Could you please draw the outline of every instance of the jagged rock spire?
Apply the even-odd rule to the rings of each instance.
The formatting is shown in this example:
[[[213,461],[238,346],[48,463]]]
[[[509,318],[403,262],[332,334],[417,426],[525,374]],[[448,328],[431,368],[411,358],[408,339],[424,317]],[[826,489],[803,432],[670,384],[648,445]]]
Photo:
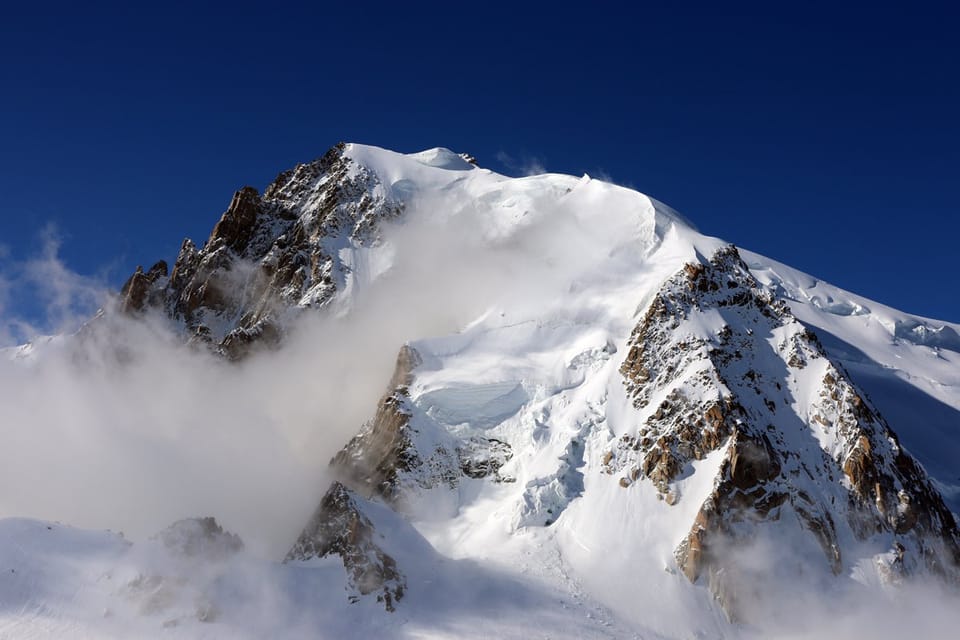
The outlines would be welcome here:
[[[398,216],[402,206],[384,195],[377,176],[344,155],[344,144],[338,144],[317,160],[281,173],[265,190],[262,196],[249,185],[237,191],[204,245],[198,248],[190,239],[184,241],[169,279],[137,271],[123,289],[122,311],[138,311],[149,308],[171,316],[186,328],[186,337],[208,343],[232,359],[242,357],[255,343],[274,344],[281,338],[284,321],[293,309],[326,305],[344,284],[345,272],[336,249],[344,242],[360,246],[376,241],[378,221]]]

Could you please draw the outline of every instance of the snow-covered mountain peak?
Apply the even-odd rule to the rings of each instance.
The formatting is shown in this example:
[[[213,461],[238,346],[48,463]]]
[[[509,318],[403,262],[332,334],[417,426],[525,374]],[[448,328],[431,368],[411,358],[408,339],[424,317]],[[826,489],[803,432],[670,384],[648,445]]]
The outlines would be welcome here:
[[[470,170],[476,167],[475,163],[468,160],[470,154],[458,154],[448,149],[441,147],[436,147],[419,152],[408,154],[408,156],[428,166],[451,170]]]
[[[671,222],[693,227],[689,221],[670,207],[635,191],[586,176],[578,178],[569,175],[544,173],[518,178],[509,177],[483,168],[468,175],[462,173],[479,168],[476,160],[467,154],[458,154],[445,148],[439,147],[411,154],[403,154],[368,145],[348,143],[343,146],[343,155],[376,175],[379,182],[400,200],[417,193],[423,194],[433,191],[448,191],[457,195],[491,203],[502,199],[504,205],[515,207],[522,203],[534,203],[546,200],[559,200],[569,194],[572,205],[590,213],[606,207],[612,217],[629,217],[638,210],[653,212],[660,217],[664,228]]]
[[[474,235],[477,249],[527,247],[526,256],[543,264],[563,262],[562,272],[572,281],[588,270],[606,272],[606,278],[633,272],[658,248],[672,228],[690,246],[715,243],[699,237],[675,211],[635,191],[589,178],[550,173],[514,179],[477,167],[460,155],[439,147],[415,154],[402,154],[366,145],[341,143],[316,160],[281,173],[261,194],[251,187],[240,189],[202,247],[186,239],[171,271],[162,260],[149,270],[136,272],[124,287],[122,308],[135,312],[146,307],[161,308],[177,319],[194,341],[207,342],[231,357],[240,357],[254,342],[274,340],[294,310],[340,303],[349,306],[353,293],[391,270],[390,238],[383,235],[390,223],[416,227],[425,244],[430,234],[438,235],[435,242],[453,246]]]
[[[280,566],[274,567],[283,597],[330,610],[371,636],[399,622],[449,635],[530,635],[529,611],[549,612],[534,625],[545,633],[621,637],[749,637],[747,621],[768,637],[786,614],[790,625],[805,624],[805,607],[792,619],[782,608],[823,591],[842,603],[865,589],[891,590],[919,581],[960,583],[960,534],[954,513],[960,506],[955,462],[960,452],[960,325],[909,316],[698,232],[681,214],[642,193],[585,176],[546,174],[512,178],[477,166],[473,158],[439,147],[408,155],[361,144],[339,144],[317,160],[283,171],[262,193],[248,186],[238,191],[203,245],[186,240],[172,269],[164,261],[135,273],[123,288],[119,309],[127,320],[165,322],[184,340],[237,360],[260,348],[271,353],[247,361],[251,370],[319,342],[344,342],[320,354],[279,394],[285,406],[324,392],[323,385],[345,390],[312,412],[279,412],[310,420],[319,438],[353,398],[347,371],[361,358],[380,364],[371,376],[391,382],[377,402],[375,387],[348,434],[339,433],[324,485],[296,487],[317,505]],[[191,520],[172,531],[214,530],[213,520]],[[113,317],[109,311],[86,329],[90,336]],[[451,622],[444,611],[462,612],[471,622]],[[393,376],[384,362],[396,355]]]

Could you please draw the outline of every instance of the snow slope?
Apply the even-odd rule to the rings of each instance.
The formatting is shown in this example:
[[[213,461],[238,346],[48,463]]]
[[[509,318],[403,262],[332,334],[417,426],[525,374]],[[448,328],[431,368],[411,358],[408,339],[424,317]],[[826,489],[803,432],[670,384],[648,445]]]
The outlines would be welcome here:
[[[921,462],[938,483],[945,498],[955,514],[960,512],[960,473],[957,466],[960,453],[960,325],[911,315],[845,291],[773,260],[745,251],[744,256],[757,278],[787,300],[794,314],[803,322],[816,330],[829,353],[844,366],[896,430],[904,444]]]
[[[415,568],[409,577],[411,594],[402,611],[386,617],[380,604],[364,598],[352,603],[343,589],[343,568],[332,557],[301,565],[279,565],[241,551],[217,557],[188,555],[156,538],[132,544],[116,533],[75,529],[59,523],[7,518],[0,522],[0,638],[123,638],[142,637],[268,638],[414,637],[418,638],[553,637],[615,637],[609,626],[591,618],[585,606],[556,606],[570,595],[553,586],[488,567],[474,561],[439,557],[407,524],[382,507],[370,506],[379,528],[393,540],[389,551]]]

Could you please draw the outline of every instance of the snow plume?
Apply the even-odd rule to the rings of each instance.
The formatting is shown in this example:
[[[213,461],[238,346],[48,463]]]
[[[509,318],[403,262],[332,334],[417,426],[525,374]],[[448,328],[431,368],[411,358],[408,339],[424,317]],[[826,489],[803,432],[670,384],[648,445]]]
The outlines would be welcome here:
[[[5,437],[0,456],[0,516],[25,516],[65,521],[77,526],[120,529],[135,538],[150,535],[180,517],[212,515],[243,537],[250,547],[275,558],[286,551],[324,491],[326,463],[375,411],[401,345],[413,339],[457,331],[496,304],[535,309],[552,301],[577,274],[609,261],[611,240],[623,230],[613,224],[583,223],[574,210],[531,199],[528,212],[504,212],[439,199],[412,205],[403,224],[387,229],[383,244],[356,258],[349,290],[326,312],[304,312],[280,350],[260,353],[239,364],[228,363],[204,349],[185,347],[164,318],[130,319],[109,310],[76,335],[39,345],[28,360],[0,360],[0,422]],[[19,275],[29,284],[43,280],[52,326],[61,327],[81,304],[109,297],[97,284],[68,270],[57,258],[53,240]],[[387,266],[365,277],[361,261]]]
[[[496,154],[496,159],[505,167],[511,171],[517,172],[521,175],[527,177],[546,173],[546,169],[544,163],[536,157],[528,156],[518,159],[505,151],[500,150]]]
[[[538,190],[538,182],[547,177],[526,177],[530,193],[515,196],[509,206],[484,204],[484,196],[468,202],[437,195],[416,200],[402,223],[388,228],[385,250],[393,253],[391,270],[377,284],[376,292],[360,300],[404,305],[427,321],[427,331],[420,331],[416,338],[437,334],[439,329],[429,329],[430,319],[443,315],[447,331],[458,329],[495,304],[499,309],[523,309],[538,311],[583,280],[604,275],[616,279],[639,268],[659,241],[654,233],[655,217],[653,206],[647,198],[597,181],[568,179],[569,187],[559,193]],[[592,210],[590,198],[602,193],[607,199],[616,194],[624,197],[623,208],[615,210]],[[566,197],[573,189],[578,199]]]

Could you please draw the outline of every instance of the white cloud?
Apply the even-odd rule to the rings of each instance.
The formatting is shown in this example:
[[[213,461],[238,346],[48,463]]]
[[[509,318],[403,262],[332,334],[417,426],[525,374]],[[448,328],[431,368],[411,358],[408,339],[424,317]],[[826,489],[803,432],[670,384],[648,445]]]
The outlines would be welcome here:
[[[2,273],[0,273],[0,345],[8,345],[17,342],[8,318],[8,308],[10,303],[11,291],[11,284],[8,278]]]
[[[0,451],[0,516],[20,515],[65,521],[81,526],[123,529],[135,536],[145,536],[184,516],[214,515],[262,551],[276,555],[285,552],[325,490],[323,479],[327,462],[372,415],[390,376],[399,347],[406,341],[454,332],[506,298],[533,308],[558,296],[587,262],[609,259],[606,225],[583,225],[571,212],[539,203],[510,233],[485,225],[491,211],[439,199],[410,207],[405,222],[386,231],[395,250],[393,266],[382,279],[357,288],[350,312],[343,316],[308,312],[279,351],[255,356],[235,367],[206,352],[184,347],[165,322],[109,317],[96,320],[78,337],[48,346],[31,366],[0,360],[0,420],[6,442]],[[44,299],[51,328],[71,328],[108,299],[108,293],[96,280],[71,272],[58,258],[57,234],[48,230],[42,252],[26,262],[18,275]]]
[[[56,227],[48,224],[41,232],[42,249],[39,255],[26,261],[22,266],[24,282],[31,287],[36,298],[43,303],[45,311],[42,329],[57,332],[69,331],[91,316],[94,311],[106,301],[105,288],[103,283],[93,278],[79,274],[67,267],[58,256],[62,240]]]
[[[106,286],[101,278],[82,275],[68,268],[59,256],[61,241],[57,228],[52,224],[44,227],[39,234],[41,247],[37,254],[22,261],[8,259],[11,253],[0,251],[0,257],[3,261],[0,276],[0,347],[32,340],[39,336],[74,331],[94,314],[106,301],[108,296]],[[14,298],[29,300],[35,308],[28,313],[10,307]]]

